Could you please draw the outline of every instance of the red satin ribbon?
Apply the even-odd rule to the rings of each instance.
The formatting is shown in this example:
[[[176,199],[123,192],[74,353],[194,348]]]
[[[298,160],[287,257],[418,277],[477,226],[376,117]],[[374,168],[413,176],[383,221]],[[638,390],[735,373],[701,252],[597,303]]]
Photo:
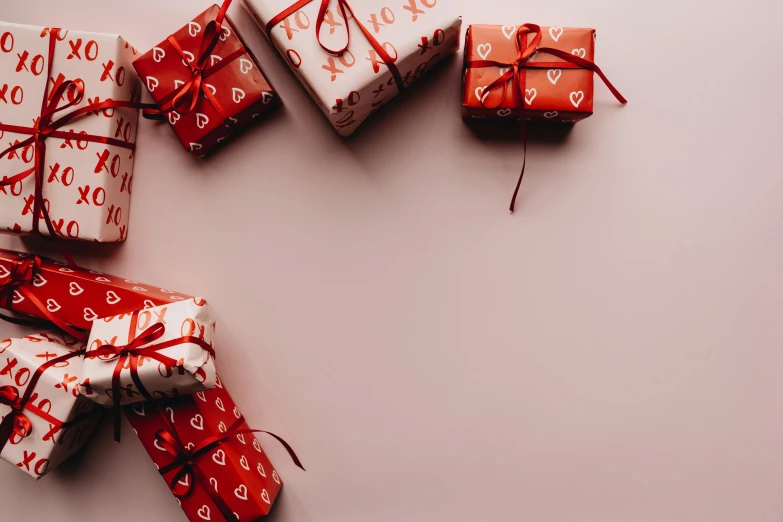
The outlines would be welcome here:
[[[120,379],[126,358],[129,362],[130,377],[141,395],[147,400],[156,399],[148,391],[140,379],[138,372],[138,362],[140,358],[147,357],[155,360],[171,368],[182,368],[182,362],[164,355],[158,351],[182,344],[195,344],[205,350],[215,359],[215,352],[212,346],[203,340],[193,336],[185,336],[151,345],[165,334],[165,326],[161,323],[157,323],[149,327],[138,337],[134,337],[138,322],[139,310],[131,315],[129,338],[129,344],[120,346],[103,345],[96,349],[87,353],[87,357],[94,358],[107,362],[116,361],[112,376],[112,396],[114,419],[114,432],[116,441],[120,443],[121,433],[121,386]]]
[[[177,471],[168,484],[176,497],[187,497],[193,490],[196,478],[214,502],[223,516],[228,520],[238,520],[231,509],[224,500],[211,486],[209,479],[199,467],[197,461],[200,457],[218,446],[230,438],[239,435],[257,433],[265,433],[273,437],[281,443],[287,451],[296,465],[303,470],[305,469],[292,448],[285,440],[273,433],[264,430],[244,429],[239,428],[244,421],[242,416],[229,427],[227,431],[218,435],[213,435],[204,439],[190,449],[182,442],[173,424],[163,411],[161,417],[166,425],[166,429],[161,429],[156,432],[155,436],[160,445],[176,460],[158,470],[162,476],[176,469]],[[188,477],[185,486],[180,482],[184,477]]]
[[[483,95],[480,100],[481,106],[492,109],[499,107],[506,100],[508,80],[513,79],[512,85],[516,87],[513,91],[514,98],[521,129],[524,152],[522,169],[510,205],[510,212],[514,213],[515,203],[525,170],[527,147],[527,135],[524,114],[524,97],[527,68],[566,69],[587,69],[598,74],[601,79],[620,103],[624,104],[628,102],[613,85],[595,63],[555,48],[539,47],[542,38],[540,26],[526,22],[517,29],[516,40],[518,51],[517,59],[510,63],[487,60],[476,60],[467,62],[466,66],[470,68],[477,67],[510,67],[511,69],[484,88]],[[503,87],[503,97],[500,103],[493,107],[487,107],[484,103],[487,94],[496,89]],[[545,53],[559,58],[569,63],[558,62],[528,61],[536,53]],[[535,34],[533,39],[528,45],[527,40],[527,34]]]
[[[30,175],[35,175],[33,211],[33,232],[40,235],[39,218],[43,217],[51,238],[56,241],[58,237],[52,224],[43,196],[46,144],[46,139],[50,137],[65,139],[72,138],[74,134],[57,130],[69,123],[92,112],[112,108],[144,108],[150,105],[127,101],[106,101],[87,105],[54,121],[54,114],[81,103],[84,96],[84,82],[69,80],[61,83],[50,97],[48,80],[44,90],[41,112],[33,127],[25,127],[0,123],[0,131],[31,135],[30,137],[0,152],[0,158],[20,148],[34,145],[35,154],[33,167],[10,178],[4,177],[0,182],[0,187],[20,183]],[[79,133],[78,140],[106,144],[133,150],[135,145],[118,139]],[[46,78],[50,78],[56,43],[60,29],[54,27],[50,32]],[[70,88],[76,91],[73,99],[63,106],[58,108],[59,101]],[[58,246],[69,265],[73,268],[77,266],[70,254],[61,243],[57,242]]]
[[[346,36],[346,41],[344,46],[338,49],[330,49],[321,42],[320,32],[330,0],[322,0],[316,21],[316,35],[319,45],[327,52],[335,56],[342,56],[347,50],[350,43],[350,33],[348,19],[345,13],[350,13],[354,20],[373,48],[392,74],[400,92],[405,89],[404,81],[395,63],[396,58],[392,59],[383,46],[359,20],[354,14],[347,0],[337,0],[341,16],[345,20]],[[274,17],[266,24],[265,29],[268,35],[271,35],[271,30],[279,23],[314,0],[299,0]]]
[[[8,281],[0,286],[0,306],[12,311],[15,290],[19,292],[22,296],[30,300],[43,316],[57,327],[82,342],[87,342],[88,336],[86,331],[72,327],[51,313],[46,306],[34,293],[30,286],[35,283],[35,278],[41,268],[42,260],[38,255],[21,259],[13,260]],[[36,325],[31,322],[13,318],[0,314],[0,319],[17,324],[28,325]]]
[[[175,112],[183,115],[193,111],[202,92],[225,123],[230,118],[210,89],[204,84],[204,80],[231,63],[247,51],[242,46],[217,63],[207,67],[207,63],[222,34],[223,23],[232,0],[224,0],[215,19],[210,21],[205,28],[198,55],[193,62],[189,61],[183,50],[172,34],[166,40],[175,49],[191,72],[191,78],[178,89],[174,90],[160,101],[158,108],[144,110],[143,115],[150,119],[162,119],[164,114]]]
[[[84,354],[84,350],[77,350],[49,360],[38,367],[32,375],[24,393],[20,396],[17,388],[13,386],[0,386],[0,404],[8,406],[12,409],[0,423],[0,453],[13,434],[23,439],[32,433],[32,423],[24,412],[25,410],[34,414],[60,429],[71,425],[78,421],[83,420],[86,416],[67,423],[62,422],[29,402],[34,393],[35,387],[43,373],[50,367],[59,363]]]

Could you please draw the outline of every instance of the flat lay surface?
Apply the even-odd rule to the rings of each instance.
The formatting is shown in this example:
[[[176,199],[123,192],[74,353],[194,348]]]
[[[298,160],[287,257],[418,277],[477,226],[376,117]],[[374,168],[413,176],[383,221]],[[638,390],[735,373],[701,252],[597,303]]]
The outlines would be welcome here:
[[[596,77],[594,115],[563,132],[535,128],[528,145],[527,168],[514,216],[506,210],[523,160],[518,129],[466,125],[460,117],[462,49],[372,116],[349,139],[340,138],[238,1],[228,14],[284,104],[205,161],[185,152],[168,124],[140,119],[127,243],[111,245],[69,244],[80,265],[208,299],[216,320],[217,371],[251,427],[273,431],[292,443],[308,472],[296,469],[278,443],[258,436],[285,485],[268,520],[275,522],[519,521],[554,522],[779,522],[783,516],[783,418],[780,414],[783,288],[783,113],[778,28],[783,4],[768,0],[726,6],[702,1],[623,2],[616,0],[533,2],[451,0],[466,29],[471,24],[520,24],[596,28],[595,61],[630,102],[621,107]],[[119,446],[106,420],[84,451],[38,481],[0,462],[0,487],[6,500],[0,520],[187,521],[128,422]],[[0,20],[118,34],[144,53],[209,6],[188,0],[26,0],[0,0]],[[57,255],[46,241],[2,236],[0,247]],[[0,323],[0,338],[32,331]]]

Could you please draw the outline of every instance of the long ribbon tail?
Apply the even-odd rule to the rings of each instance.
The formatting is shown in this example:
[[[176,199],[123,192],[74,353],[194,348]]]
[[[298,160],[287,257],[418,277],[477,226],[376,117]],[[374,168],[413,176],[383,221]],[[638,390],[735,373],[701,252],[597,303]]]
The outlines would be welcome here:
[[[14,429],[14,418],[15,416],[13,411],[9,411],[5,416],[0,424],[0,453],[2,451],[8,441],[9,441]]]

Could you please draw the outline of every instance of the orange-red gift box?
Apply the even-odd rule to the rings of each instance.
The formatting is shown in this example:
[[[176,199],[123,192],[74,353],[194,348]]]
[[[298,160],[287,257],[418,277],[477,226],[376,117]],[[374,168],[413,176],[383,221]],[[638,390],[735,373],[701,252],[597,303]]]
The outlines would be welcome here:
[[[516,37],[517,25],[484,25],[478,24],[469,26],[465,39],[465,58],[462,91],[462,114],[464,118],[491,119],[516,118],[517,107],[510,79],[505,92],[501,87],[485,94],[484,89],[504,73],[501,67],[467,67],[468,62],[486,60],[508,63],[514,62],[518,54]],[[544,121],[574,122],[592,115],[594,86],[592,70],[577,68],[541,68],[525,67],[522,72],[525,76],[524,111],[526,119]],[[595,29],[587,28],[570,28],[542,26],[540,47],[554,48],[594,62]],[[528,63],[533,65],[537,62],[567,62],[558,57],[541,52],[532,56]]]
[[[246,47],[232,22],[227,16],[223,21],[219,39],[208,59],[197,101],[193,110],[182,114],[176,111],[166,112],[166,118],[185,149],[199,156],[203,156],[227,139],[252,123],[260,116],[281,105],[281,101],[265,77],[255,57]],[[211,20],[215,20],[220,9],[217,5],[213,5],[159,44],[135,60],[133,65],[155,101],[160,106],[173,98],[176,91],[193,78],[192,66],[197,62],[207,26]],[[222,111],[229,118],[224,121],[215,105],[214,100],[218,103]],[[184,54],[179,53],[169,39],[174,39]]]

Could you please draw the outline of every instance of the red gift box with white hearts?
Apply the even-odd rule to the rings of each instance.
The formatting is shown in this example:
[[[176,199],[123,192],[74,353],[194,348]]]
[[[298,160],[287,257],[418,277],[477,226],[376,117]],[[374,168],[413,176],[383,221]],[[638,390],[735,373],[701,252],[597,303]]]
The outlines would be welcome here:
[[[469,67],[467,63],[477,61],[491,61],[512,64],[518,57],[517,33],[518,25],[489,25],[475,24],[468,27],[465,38],[464,65],[462,89],[462,115],[467,118],[488,119],[503,119],[516,117],[517,102],[512,89],[511,78],[505,89],[499,88],[486,93],[487,87],[508,71],[508,67],[495,66],[479,67]],[[581,68],[571,68],[570,64],[560,58],[544,53],[534,53],[529,60],[530,65],[540,62],[553,62],[551,68],[526,68],[520,72],[525,75],[524,111],[526,119],[542,121],[574,122],[592,115],[594,86],[593,71]],[[586,28],[542,27],[540,47],[554,48],[590,61],[594,61],[595,29]]]
[[[198,84],[182,98],[181,104],[163,113],[185,149],[199,156],[203,156],[228,138],[255,121],[259,117],[282,104],[261,70],[255,57],[246,47],[231,20],[226,16],[217,35],[215,47],[205,54],[203,74]],[[198,63],[210,21],[216,20],[220,7],[213,5],[159,44],[135,60],[133,64],[156,103],[163,109],[185,87],[189,87]],[[196,97],[194,106],[190,106],[191,96]]]
[[[231,397],[218,376],[215,389],[188,396],[151,402],[141,402],[125,407],[125,414],[157,468],[166,471],[162,476],[174,493],[183,510],[192,522],[235,520],[252,521],[268,514],[282,486],[282,481],[257,439],[253,435]],[[222,434],[240,431],[193,457],[192,469],[186,474],[177,463],[165,439],[155,436],[161,430],[171,431],[183,448],[197,453],[202,443]]]
[[[35,188],[39,183],[44,206],[51,217],[53,233],[63,238],[107,242],[124,241],[127,234],[138,110],[130,107],[106,108],[69,121],[49,134],[39,149],[34,141],[14,150],[9,149],[30,139],[44,112],[58,108],[51,120],[57,121],[88,105],[109,100],[124,102],[138,99],[141,93],[140,82],[131,65],[136,51],[119,35],[39,27],[0,22],[0,156],[0,181],[10,182],[0,186],[0,231],[23,234],[34,233],[50,235],[49,226],[34,222]],[[79,100],[76,86],[68,81],[79,83],[84,88],[81,101],[69,107],[64,106]],[[65,88],[58,100],[53,99],[61,86]],[[38,168],[36,157],[40,153],[42,164]],[[43,177],[37,183],[36,174]]]
[[[52,316],[63,324],[79,329],[90,330],[93,320],[103,317],[109,317],[192,298],[187,295],[170,290],[82,268],[70,268],[64,263],[26,253],[0,249],[0,307],[50,321]],[[153,312],[148,316],[152,324],[160,320]]]

